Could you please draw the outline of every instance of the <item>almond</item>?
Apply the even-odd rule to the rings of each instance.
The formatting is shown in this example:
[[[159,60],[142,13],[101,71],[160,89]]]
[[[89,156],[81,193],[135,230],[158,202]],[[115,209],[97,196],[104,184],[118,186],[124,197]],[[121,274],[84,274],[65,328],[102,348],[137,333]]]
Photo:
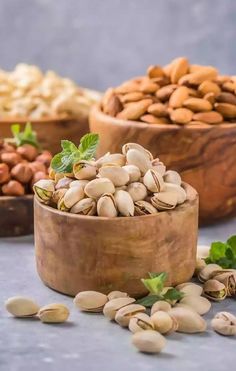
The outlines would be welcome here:
[[[165,104],[161,103],[155,103],[149,106],[147,111],[151,114],[158,117],[163,117],[168,116],[167,106]]]
[[[183,104],[185,107],[190,109],[195,112],[208,111],[212,110],[212,106],[210,102],[204,99],[198,98],[188,98]]]
[[[104,94],[104,95],[102,99],[102,107],[104,112],[106,113],[104,109],[105,107],[105,110],[108,104],[109,99],[110,101],[111,95],[112,97],[115,93],[115,89],[111,88],[109,88]]]
[[[170,77],[173,65],[172,63],[174,62],[172,60],[172,62],[164,66],[163,69],[164,72],[166,76]]]
[[[117,118],[127,120],[136,120],[140,118],[147,110],[148,106],[152,104],[152,100],[150,99],[143,99],[143,100],[136,102],[127,104],[127,105],[119,114],[118,112]]]
[[[236,106],[236,96],[234,94],[227,92],[223,92],[221,93],[216,97],[216,101],[222,103],[226,103],[235,104]]]
[[[187,124],[193,126],[210,127],[211,126],[201,121],[199,121],[193,120],[195,121],[191,121]]]
[[[214,93],[210,92],[210,93],[205,94],[203,98],[204,99],[208,101],[209,101],[213,106],[216,100],[216,97]]]
[[[160,86],[154,82],[152,82],[152,81],[148,79],[144,79],[140,84],[139,91],[140,91],[147,94],[151,93],[150,94],[154,93],[158,90]]]
[[[227,75],[218,75],[215,80],[215,81],[221,85],[226,82],[231,81],[231,77]]]
[[[160,124],[165,125],[170,123],[168,119],[163,117],[161,118],[155,116],[151,114],[147,114],[140,117],[141,121],[146,122],[150,124]]]
[[[171,95],[169,101],[169,106],[173,108],[178,108],[182,106],[184,101],[189,97],[189,90],[188,88],[184,86],[180,86],[175,90],[174,91]]]
[[[132,80],[130,80],[125,82],[116,88],[115,91],[118,94],[125,94],[138,91],[140,86],[139,82]]]
[[[117,95],[115,95],[114,93],[110,95],[109,99],[107,99],[106,104],[103,104],[103,108],[104,112],[105,113],[109,115],[115,117],[121,110],[122,112],[123,107],[121,102]]]
[[[231,119],[236,118],[236,105],[234,105],[227,103],[215,103],[215,108],[217,112],[221,113],[224,117],[225,118]]]
[[[143,93],[139,92],[131,92],[133,93],[128,93],[122,96],[120,96],[120,99],[122,103],[126,103],[135,102],[140,100],[144,98],[144,97]]]
[[[157,98],[158,98],[162,101],[164,101],[168,100],[171,95],[173,92],[178,86],[175,84],[172,84],[162,87],[158,90],[157,90],[156,94]]]
[[[189,63],[187,58],[183,57],[181,57],[172,61],[172,66],[170,75],[171,83],[173,84],[177,83],[180,78],[188,72]]]
[[[198,85],[202,83],[203,81],[208,80],[214,80],[217,76],[218,71],[217,70],[216,68],[209,66],[203,66],[203,67],[196,71],[196,72],[185,75],[180,78],[179,83],[181,85],[189,84]]]
[[[152,65],[150,66],[149,66],[147,70],[147,74],[149,77],[150,78],[156,78],[163,77],[165,74],[162,68],[158,65]]]
[[[198,71],[204,67],[204,66],[197,64],[191,64],[189,67],[189,73],[194,73]]]
[[[205,122],[203,123],[214,124],[221,123],[223,120],[223,116],[218,112],[214,111],[210,111],[208,112],[200,112],[193,115],[193,120],[200,121]]]
[[[170,80],[169,77],[165,76],[162,77],[154,78],[153,77],[152,81],[158,84],[160,87],[165,86],[170,84]]]
[[[214,93],[216,95],[220,94],[221,90],[217,84],[211,81],[207,80],[203,82],[202,82],[198,88],[199,92],[204,96],[205,95],[208,93]]]
[[[200,97],[200,95],[198,91],[198,90],[193,89],[189,87],[188,88],[189,96],[196,97]]]
[[[173,122],[180,124],[185,124],[189,123],[192,119],[193,113],[192,111],[186,108],[177,108],[177,109],[172,111],[170,117]]]
[[[222,89],[223,90],[227,91],[233,93],[234,93],[236,89],[236,84],[235,82],[231,82],[229,81],[224,83],[223,82]]]

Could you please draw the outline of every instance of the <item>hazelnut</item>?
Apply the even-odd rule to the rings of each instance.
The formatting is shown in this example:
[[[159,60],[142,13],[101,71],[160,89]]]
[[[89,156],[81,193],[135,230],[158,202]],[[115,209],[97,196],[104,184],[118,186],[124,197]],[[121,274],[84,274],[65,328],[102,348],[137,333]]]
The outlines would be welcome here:
[[[10,177],[9,170],[9,168],[7,164],[3,163],[1,163],[0,166],[0,184],[2,184],[8,181]]]
[[[9,167],[12,167],[16,165],[20,162],[21,162],[22,158],[21,157],[18,153],[14,152],[4,152],[6,153],[2,153],[1,158],[2,162],[6,163]]]
[[[31,186],[32,188],[34,184],[38,181],[42,179],[49,179],[48,175],[44,172],[43,171],[39,171],[35,173],[34,172],[33,177],[31,181]]]
[[[48,151],[43,151],[40,155],[36,157],[36,160],[42,163],[47,167],[49,167],[51,162],[52,156],[50,152]]]
[[[28,144],[24,144],[24,145],[18,147],[17,150],[17,154],[18,152],[21,156],[29,161],[34,161],[38,154],[38,149],[32,145]]]
[[[44,164],[38,161],[35,161],[28,164],[28,165],[32,171],[34,173],[38,172],[42,172],[46,173],[46,168]]]
[[[24,184],[29,182],[31,179],[33,175],[33,173],[27,163],[21,163],[19,164],[18,164],[12,168],[11,173],[12,177]]]
[[[3,152],[15,152],[15,148],[14,145],[8,144],[9,143],[4,143],[3,150]]]
[[[26,193],[25,192],[24,188],[20,182],[13,180],[12,180],[2,186],[2,191],[4,195],[11,196],[22,196]]]

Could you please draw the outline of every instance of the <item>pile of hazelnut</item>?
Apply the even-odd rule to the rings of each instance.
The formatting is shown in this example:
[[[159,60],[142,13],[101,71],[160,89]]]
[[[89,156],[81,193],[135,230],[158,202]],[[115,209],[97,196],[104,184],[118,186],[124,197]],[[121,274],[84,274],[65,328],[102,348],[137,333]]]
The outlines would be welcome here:
[[[50,152],[46,151],[40,152],[37,148],[30,144],[24,144],[18,147],[15,145],[4,140],[0,140],[0,196],[21,196],[32,193],[32,188],[34,184],[41,179],[44,179],[48,177],[48,170],[52,156]]]

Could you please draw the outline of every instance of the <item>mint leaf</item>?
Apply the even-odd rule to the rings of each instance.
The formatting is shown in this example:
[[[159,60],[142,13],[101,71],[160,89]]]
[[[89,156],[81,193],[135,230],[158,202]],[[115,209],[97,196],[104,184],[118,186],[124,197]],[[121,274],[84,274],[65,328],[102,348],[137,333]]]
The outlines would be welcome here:
[[[152,305],[156,302],[163,299],[161,298],[163,297],[161,297],[157,295],[149,295],[145,297],[137,300],[136,303],[144,306],[147,308],[152,307]]]
[[[61,140],[61,146],[63,150],[63,151],[73,153],[71,152],[77,151],[77,149],[76,145],[72,142],[68,140]]]
[[[219,241],[215,242],[214,241],[211,245],[210,252],[209,254],[212,261],[215,261],[219,259],[223,256],[225,256],[226,250],[227,250],[227,246],[226,244]]]
[[[80,143],[79,148],[78,148],[81,155],[81,159],[85,160],[89,160],[93,158],[95,155],[97,147],[99,142],[99,138],[98,134],[89,133],[89,134],[84,135],[81,139]]]
[[[167,277],[167,273],[163,272],[159,274],[153,273],[149,273],[149,276],[152,278],[145,279],[141,279],[141,281],[147,289],[151,294],[160,294],[163,289],[165,281]]]
[[[29,121],[25,126],[24,131],[20,132],[20,125],[18,124],[14,124],[11,126],[11,130],[13,135],[15,144],[18,146],[24,145],[25,144],[29,144],[37,148],[39,147],[39,142],[38,144],[36,132],[32,130],[31,124]]]
[[[172,288],[168,290],[163,296],[165,300],[181,300],[183,298],[184,294],[185,293],[183,293],[178,290],[174,288]]]
[[[219,265],[223,268],[228,269],[226,268],[231,268],[235,269],[236,267],[236,235],[234,235],[229,238],[226,243],[220,242],[221,241],[213,242],[211,245],[209,255],[205,260],[206,264],[214,263]]]
[[[236,259],[236,235],[234,235],[232,236],[227,240],[227,244],[230,246],[233,253]]]

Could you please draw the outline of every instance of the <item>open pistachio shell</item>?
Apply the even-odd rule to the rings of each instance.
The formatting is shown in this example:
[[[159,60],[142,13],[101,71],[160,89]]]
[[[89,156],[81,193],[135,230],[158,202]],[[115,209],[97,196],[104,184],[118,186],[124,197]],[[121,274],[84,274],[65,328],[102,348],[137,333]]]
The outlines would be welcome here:
[[[148,190],[154,193],[156,192],[160,192],[164,190],[164,182],[162,177],[159,173],[152,169],[149,169],[145,174],[143,180],[144,185],[146,186]]]
[[[189,333],[193,333],[204,332],[206,329],[206,321],[196,312],[187,308],[181,307],[173,307],[168,313],[177,320],[178,324],[178,327],[177,332]]]
[[[130,319],[135,315],[140,312],[145,312],[146,308],[143,306],[139,304],[130,304],[118,310],[115,316],[115,320],[120,326],[124,327],[128,327]]]
[[[134,165],[138,167],[141,173],[141,175],[143,175],[152,167],[151,162],[152,161],[148,160],[144,153],[136,149],[129,149],[126,155],[128,165]]]
[[[93,165],[94,164],[88,161],[82,160],[74,164],[73,169],[74,177],[79,180],[91,180],[95,178],[97,173],[97,167]]]
[[[79,293],[78,293],[74,299],[74,303],[76,307],[80,309],[81,311],[96,312],[102,312],[103,310],[104,305],[108,302],[108,297],[105,295],[99,292],[93,291],[83,291]]]
[[[138,313],[131,318],[129,322],[129,330],[133,333],[135,333],[139,331],[148,330],[153,330],[154,328],[154,326],[150,317],[145,313],[141,313],[143,312],[139,313]]]
[[[59,202],[64,196],[67,191],[68,188],[61,188],[53,192],[53,194],[51,198],[51,202],[56,205],[58,205]]]
[[[99,175],[103,178],[107,178],[111,180],[115,187],[119,187],[125,185],[129,182],[129,176],[128,172],[123,169],[122,167],[115,165],[108,165],[101,167],[99,170]]]
[[[70,209],[71,208],[78,202],[84,198],[84,193],[83,188],[79,186],[80,187],[72,187],[67,190],[63,197],[59,202],[59,208],[61,211],[65,211]]]
[[[114,196],[110,193],[104,193],[99,199],[97,203],[97,212],[98,216],[107,217],[116,217],[118,214],[117,208]]]
[[[222,270],[222,273],[218,272],[213,273],[213,275],[214,279],[224,284],[226,288],[226,289],[227,296],[234,296],[236,293],[236,271],[234,270],[230,271]]]
[[[227,292],[226,288],[224,284],[214,279],[211,279],[205,282],[203,287],[204,295],[208,298],[215,301],[219,301],[224,300],[227,294]]]
[[[115,197],[115,201],[119,212],[122,216],[133,216],[134,214],[134,203],[129,193],[125,191],[121,190],[117,190],[119,191],[116,191],[114,197]]]
[[[207,264],[206,267],[201,270],[200,271],[198,277],[198,278],[200,282],[204,282],[212,278],[212,275],[214,271],[217,271],[222,269],[219,265],[215,264]]]
[[[144,200],[147,196],[147,189],[143,183],[137,182],[132,182],[134,183],[130,183],[127,188],[127,192],[129,193],[131,197],[134,202]]]
[[[53,180],[47,179],[42,179],[40,180],[34,184],[33,188],[36,196],[39,201],[46,204],[49,203],[54,191],[55,191],[55,183]]]
[[[157,158],[152,161],[152,169],[157,172],[163,177],[166,171],[166,166]]]
[[[187,295],[182,299],[180,301],[181,304],[185,304],[189,306],[198,313],[198,314],[203,315],[209,311],[211,307],[211,304],[209,300],[208,299],[198,295]]]
[[[163,311],[167,312],[171,309],[171,305],[167,302],[163,300],[160,300],[153,304],[152,308],[151,309],[151,314],[152,316],[155,312],[159,311]]]
[[[126,161],[126,159],[125,155],[117,153],[113,154],[108,153],[103,156],[104,157],[99,158],[96,162],[96,166],[99,168],[107,164],[111,164],[120,166],[124,166]]]
[[[177,197],[177,204],[181,204],[185,202],[187,198],[187,195],[185,190],[179,185],[171,183],[166,183],[165,182],[164,187],[165,192],[172,192],[176,193]]]
[[[151,199],[152,204],[156,209],[160,211],[165,210],[169,210],[174,209],[177,204],[177,197],[176,193],[172,192],[163,192],[159,193],[155,193],[153,197]]]
[[[222,335],[228,336],[232,336],[236,335],[236,317],[232,314],[228,312],[220,312],[216,314],[214,318],[211,322],[211,324],[214,330],[215,331]]]
[[[109,179],[105,178],[98,178],[91,181],[85,186],[84,191],[85,193],[88,197],[97,199],[105,193],[112,193],[112,195],[115,191],[115,188],[113,184]]]
[[[97,206],[96,207],[96,202],[94,199],[90,198],[84,198],[76,203],[71,209],[70,212],[75,214],[84,215],[88,215],[92,216],[96,214]]]
[[[135,215],[138,216],[153,214],[156,214],[158,211],[152,205],[152,204],[146,201],[142,200],[143,201],[136,201],[134,205],[135,211]]]
[[[132,342],[135,347],[141,352],[148,353],[160,353],[166,345],[166,338],[156,331],[151,330],[147,330],[145,331],[140,331],[133,334],[132,338]]]
[[[153,160],[153,156],[152,156],[151,152],[150,152],[140,145],[136,143],[127,143],[123,145],[122,149],[122,153],[125,155],[127,155],[127,153],[130,149],[134,149],[139,151],[143,154],[144,154],[147,159],[147,160],[151,161]]]
[[[126,297],[121,297],[119,298],[115,298],[106,303],[103,309],[103,314],[108,318],[111,320],[114,320],[117,312],[120,309],[126,306],[135,302],[136,301],[134,298]]]
[[[164,175],[164,181],[167,183],[171,183],[179,185],[181,185],[181,178],[179,174],[180,173],[176,173],[178,172],[172,170],[168,170]]]
[[[137,182],[139,181],[141,177],[141,173],[138,167],[134,165],[125,165],[124,167],[123,165],[123,169],[129,174],[129,183]]]

